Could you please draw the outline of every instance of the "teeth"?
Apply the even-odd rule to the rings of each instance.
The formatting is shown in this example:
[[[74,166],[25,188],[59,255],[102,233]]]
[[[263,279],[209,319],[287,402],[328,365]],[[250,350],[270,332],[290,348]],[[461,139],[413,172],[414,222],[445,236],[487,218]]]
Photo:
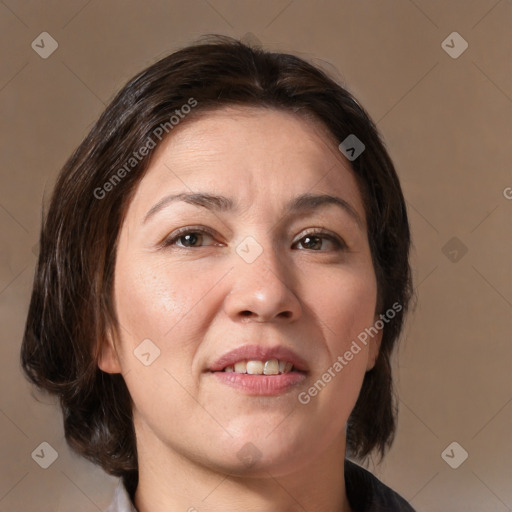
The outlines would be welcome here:
[[[259,374],[259,375],[263,374],[264,364],[263,362],[255,360],[251,360],[247,362],[247,373],[250,374]]]
[[[232,365],[226,367],[223,371],[228,372],[232,372],[256,375],[276,375],[290,372],[293,367],[293,363],[284,361],[280,361],[275,359],[264,361],[254,360],[244,361],[240,361]]]
[[[273,359],[265,362],[263,373],[266,375],[275,375],[279,373],[279,362],[277,359]]]
[[[234,371],[238,373],[247,373],[247,364],[245,361],[241,361],[234,364]]]

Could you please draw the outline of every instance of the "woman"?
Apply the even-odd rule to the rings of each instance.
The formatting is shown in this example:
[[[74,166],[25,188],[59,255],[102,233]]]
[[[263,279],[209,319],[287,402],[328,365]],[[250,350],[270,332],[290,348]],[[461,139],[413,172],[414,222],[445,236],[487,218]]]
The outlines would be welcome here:
[[[350,94],[319,70],[295,56],[256,50],[227,37],[214,37],[162,59],[132,79],[113,100],[61,172],[42,228],[39,259],[21,354],[23,368],[32,383],[60,397],[67,443],[78,453],[121,478],[109,511],[159,512],[172,510],[345,511],[411,511],[407,502],[356,463],[376,452],[382,458],[392,441],[396,426],[390,358],[411,299],[410,234],[403,195],[392,163],[370,118]]]

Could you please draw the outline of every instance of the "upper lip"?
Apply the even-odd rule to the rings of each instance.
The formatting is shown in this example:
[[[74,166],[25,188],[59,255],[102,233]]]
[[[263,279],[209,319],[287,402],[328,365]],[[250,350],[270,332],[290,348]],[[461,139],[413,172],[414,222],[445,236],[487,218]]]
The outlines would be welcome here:
[[[234,364],[240,361],[256,360],[263,361],[274,359],[291,362],[296,370],[307,372],[307,365],[303,358],[298,355],[292,350],[284,346],[274,346],[270,347],[254,344],[248,344],[229,351],[223,355],[207,368],[211,371],[221,371],[226,367]]]

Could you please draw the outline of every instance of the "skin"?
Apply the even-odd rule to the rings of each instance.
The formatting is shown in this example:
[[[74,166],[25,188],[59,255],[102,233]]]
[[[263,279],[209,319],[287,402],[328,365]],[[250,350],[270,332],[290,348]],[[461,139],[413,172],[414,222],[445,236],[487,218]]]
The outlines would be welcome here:
[[[346,446],[345,424],[355,404],[366,371],[374,366],[380,343],[379,333],[305,406],[298,401],[298,394],[312,386],[350,347],[353,340],[376,320],[377,285],[367,237],[364,204],[349,163],[338,150],[336,142],[322,125],[287,112],[260,108],[228,107],[183,123],[159,146],[130,203],[120,232],[114,282],[114,301],[121,328],[120,336],[105,340],[98,366],[105,372],[122,373],[132,397],[139,465],[139,483],[135,498],[139,512],[188,511],[351,511],[345,493],[343,463]],[[278,396],[251,396],[221,383],[205,369],[225,352],[245,344],[282,345],[293,349],[309,363],[307,380]],[[162,198],[169,194],[194,191],[228,196],[240,203],[239,212],[214,212],[183,202],[172,203],[143,222],[145,215]],[[334,195],[347,201],[360,217],[361,225],[342,209],[332,204],[295,216],[285,216],[282,209],[289,200],[305,192]],[[246,236],[252,236],[264,250],[254,262],[248,264],[235,250]],[[214,235],[183,236],[166,248],[158,245],[179,228],[203,226],[213,230]],[[134,349],[147,338],[159,348],[160,356],[147,367],[134,355]],[[307,240],[305,231],[312,228],[337,235],[349,246],[340,248],[326,238]],[[250,466],[237,454],[248,442],[255,446],[255,462]]]

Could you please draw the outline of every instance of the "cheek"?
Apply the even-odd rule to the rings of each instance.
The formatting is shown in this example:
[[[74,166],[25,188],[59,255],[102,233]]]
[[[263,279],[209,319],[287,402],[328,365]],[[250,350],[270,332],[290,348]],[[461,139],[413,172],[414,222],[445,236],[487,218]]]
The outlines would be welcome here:
[[[306,404],[319,421],[327,439],[337,435],[345,424],[357,400],[367,368],[369,352],[369,345],[359,342],[358,337],[367,328],[373,324],[376,301],[376,283],[371,269],[359,272],[352,272],[342,268],[330,273],[328,278],[324,277],[320,280],[321,286],[310,286],[305,293],[322,330],[326,348],[326,357],[322,359],[309,388],[305,389],[298,398],[301,404]]]
[[[208,284],[202,279],[190,278],[190,272],[178,267],[171,269],[163,262],[148,263],[148,259],[137,258],[130,254],[130,257],[120,257],[116,263],[115,284],[114,288],[116,313],[120,323],[121,346],[120,351],[121,364],[127,385],[136,406],[146,418],[158,418],[169,413],[170,407],[185,407],[189,398],[172,377],[189,388],[192,384],[189,369],[198,346],[200,337],[196,335],[197,325],[196,314],[201,305],[200,299],[208,292]],[[158,398],[161,408],[155,408],[152,401],[148,401],[148,396]],[[143,354],[150,353],[145,362]]]
[[[192,278],[178,266],[170,272],[169,267],[162,264],[150,265],[134,259],[130,261],[119,261],[116,268],[116,281],[115,286],[116,308],[119,320],[134,340],[139,339],[152,338],[159,340],[172,339],[176,334],[176,327],[183,322],[190,321],[189,314],[198,302],[208,291],[207,283],[203,280]]]
[[[329,342],[330,348],[338,353],[342,350],[366,328],[373,324],[376,304],[377,290],[375,278],[371,266],[355,270],[346,268],[333,270],[311,282],[306,283],[307,288],[304,294],[314,311],[315,316],[319,318],[326,329],[326,338]]]

